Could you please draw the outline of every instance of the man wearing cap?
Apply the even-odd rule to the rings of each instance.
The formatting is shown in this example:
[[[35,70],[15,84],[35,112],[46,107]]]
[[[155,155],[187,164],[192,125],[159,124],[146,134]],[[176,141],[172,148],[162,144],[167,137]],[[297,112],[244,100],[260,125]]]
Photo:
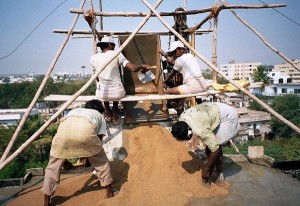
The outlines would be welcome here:
[[[65,119],[63,119],[58,128],[52,142],[49,160],[48,164],[45,170],[45,174],[43,186],[41,190],[44,195],[44,206],[49,205],[51,196],[53,196],[55,191],[59,184],[62,165],[65,166],[66,159],[83,157],[87,157],[91,165],[96,170],[96,175],[100,182],[101,186],[106,187],[106,197],[109,198],[115,196],[115,191],[111,187],[113,180],[108,159],[102,146],[102,139],[106,134],[106,123],[102,115],[104,108],[99,100],[91,100],[85,103],[85,108],[76,108],[70,111]]]
[[[118,112],[118,100],[124,96],[125,96],[126,92],[122,83],[119,68],[120,65],[132,72],[137,72],[141,70],[145,73],[148,69],[148,65],[143,64],[139,65],[134,64],[130,62],[126,59],[122,53],[121,53],[115,58],[104,68],[105,64],[116,54],[114,50],[115,44],[113,38],[109,36],[104,36],[101,41],[97,43],[97,47],[100,47],[101,52],[93,55],[90,59],[91,64],[95,70],[102,70],[98,77],[96,93],[96,97],[104,101],[105,111],[105,121],[112,121],[113,125],[119,123],[120,119]],[[113,101],[113,106],[110,110],[109,101]]]
[[[203,92],[207,90],[208,88],[205,81],[200,68],[195,57],[189,53],[186,53],[183,43],[179,41],[176,41],[172,43],[170,48],[167,53],[162,50],[159,53],[165,57],[169,63],[173,65],[172,71],[170,73],[164,81],[164,88],[166,88],[167,83],[178,73],[182,74],[183,84],[181,85],[166,89],[162,92],[165,94],[193,94]],[[178,99],[168,101],[168,104],[172,106],[177,112],[177,115],[179,115],[183,112],[179,105],[179,99]]]
[[[203,92],[208,89],[204,78],[202,75],[201,70],[199,66],[195,57],[191,54],[185,52],[184,44],[180,41],[176,41],[172,43],[170,48],[167,52],[172,56],[167,55],[167,53],[162,50],[160,52],[169,62],[174,64],[173,68],[171,72],[165,80],[164,83],[166,83],[172,79],[178,72],[182,74],[183,78],[183,84],[163,91],[164,94],[191,94]]]

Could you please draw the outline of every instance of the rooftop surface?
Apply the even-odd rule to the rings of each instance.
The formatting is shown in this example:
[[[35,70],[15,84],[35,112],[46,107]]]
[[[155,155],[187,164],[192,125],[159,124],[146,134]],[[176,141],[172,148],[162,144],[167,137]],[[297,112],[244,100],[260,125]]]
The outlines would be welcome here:
[[[113,187],[119,190],[119,194],[115,198],[105,199],[105,190],[101,188],[96,178],[92,173],[92,168],[79,168],[63,172],[60,184],[52,198],[52,205],[147,205],[181,205],[294,205],[298,205],[300,198],[300,182],[278,170],[267,166],[245,162],[228,161],[233,157],[227,157],[224,174],[227,182],[225,187],[219,187],[213,183],[210,189],[205,188],[200,185],[201,169],[203,164],[198,157],[188,150],[184,144],[175,140],[167,129],[160,125],[154,124],[150,125],[141,125],[130,128],[122,128],[122,140],[117,140],[120,136],[115,134],[107,143],[114,139],[115,143],[111,142],[111,149],[104,147],[114,160],[110,162],[114,180]],[[5,205],[42,205],[43,199],[40,190],[43,180],[41,175],[21,187],[0,188],[0,204]],[[115,129],[120,130],[116,125]]]

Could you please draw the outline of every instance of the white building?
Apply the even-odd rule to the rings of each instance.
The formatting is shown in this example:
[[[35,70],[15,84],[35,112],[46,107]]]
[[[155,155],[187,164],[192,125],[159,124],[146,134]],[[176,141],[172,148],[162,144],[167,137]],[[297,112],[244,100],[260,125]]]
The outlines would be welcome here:
[[[273,70],[274,72],[278,72],[285,73],[290,76],[291,80],[292,83],[296,83],[300,84],[300,71],[295,68],[290,64],[288,63],[284,63],[286,64],[282,64],[274,65],[274,69]],[[292,60],[293,64],[297,67],[300,68],[300,59],[294,59],[296,60]]]
[[[270,77],[270,85],[265,85],[265,89],[263,93],[262,94],[266,96],[276,96],[288,94],[296,94],[300,95],[300,82],[295,82],[289,74],[283,70],[278,70],[279,67],[278,66],[275,72],[275,69],[267,75]]]
[[[224,64],[219,66],[219,70],[224,74],[227,75],[230,80],[235,79],[245,79],[249,81],[249,82],[253,82],[252,79],[251,74],[252,74],[258,69],[256,68],[262,64],[260,63],[254,63],[256,62],[248,63],[237,63],[231,62],[228,64]]]
[[[15,125],[20,121],[27,110],[28,109],[0,109],[0,124],[5,125]],[[30,113],[30,115],[33,115],[38,114],[38,109],[35,108],[34,107]]]

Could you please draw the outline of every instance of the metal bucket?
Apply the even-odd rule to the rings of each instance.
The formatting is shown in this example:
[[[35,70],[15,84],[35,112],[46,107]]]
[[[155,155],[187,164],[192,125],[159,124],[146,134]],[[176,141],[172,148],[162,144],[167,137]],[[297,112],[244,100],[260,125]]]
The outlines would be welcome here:
[[[140,71],[138,72],[138,76],[139,80],[143,83],[149,82],[155,79],[155,75],[149,70],[148,71],[144,73]]]

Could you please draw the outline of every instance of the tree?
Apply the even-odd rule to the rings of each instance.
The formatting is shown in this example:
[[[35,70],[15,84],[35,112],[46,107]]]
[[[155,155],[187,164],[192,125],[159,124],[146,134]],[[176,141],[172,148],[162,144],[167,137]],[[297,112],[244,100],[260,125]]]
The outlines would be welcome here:
[[[300,127],[300,96],[299,96],[292,94],[287,94],[287,95],[275,97],[274,98],[272,103],[271,106],[276,112],[280,114],[285,118],[297,126]],[[293,130],[281,121],[272,117],[271,126],[276,136],[284,138],[288,138],[299,135]]]
[[[262,82],[263,84],[262,89],[261,87],[261,91],[262,91],[264,87],[270,83],[270,79],[267,75],[267,71],[266,68],[262,66],[258,66],[257,68],[258,69],[254,71],[253,74],[251,74],[252,77],[254,82]]]
[[[267,75],[266,68],[262,66],[258,66],[257,69],[258,70],[255,70],[251,76],[253,77],[254,82],[263,82],[264,86],[265,85],[269,84],[270,80],[270,79]]]

